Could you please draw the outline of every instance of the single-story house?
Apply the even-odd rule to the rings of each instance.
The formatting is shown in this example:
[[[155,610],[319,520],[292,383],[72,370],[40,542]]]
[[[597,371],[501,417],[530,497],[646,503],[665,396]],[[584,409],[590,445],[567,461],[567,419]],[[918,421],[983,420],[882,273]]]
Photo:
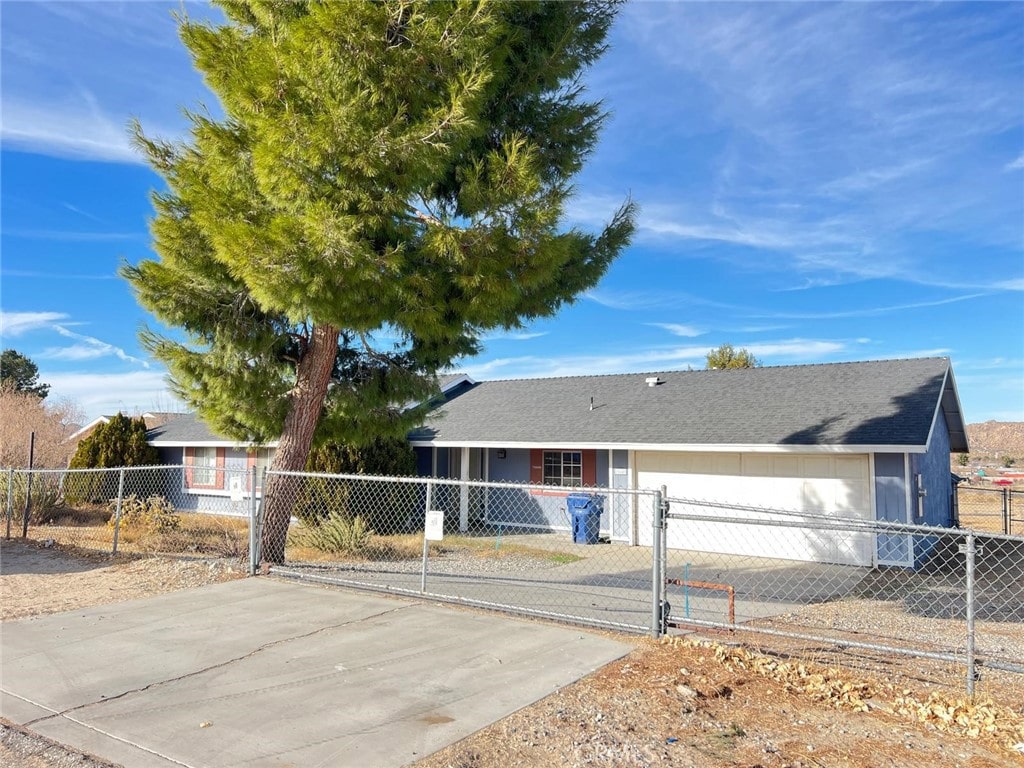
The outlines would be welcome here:
[[[256,467],[257,483],[262,479],[264,470],[270,466],[278,441],[273,441],[261,446],[247,445],[215,434],[193,413],[161,414],[160,424],[147,431],[147,441],[158,450],[160,464],[184,467],[180,500],[175,505],[187,510],[220,512],[224,507],[225,498],[248,493],[251,483],[251,469]],[[463,374],[450,374],[439,378],[440,393],[442,397],[467,385],[472,380]]]
[[[667,489],[667,497],[834,516],[838,518],[949,526],[954,523],[949,454],[969,451],[966,431],[950,361],[946,357],[847,363],[474,382],[466,379],[445,393],[446,398],[410,436],[421,476],[570,486],[602,486],[617,489]],[[743,555],[866,565],[915,566],[930,544],[904,535],[843,532],[670,520],[667,531],[668,546]],[[503,489],[467,488],[457,503],[461,529],[465,530],[474,518],[493,524],[550,530],[567,527],[564,492],[524,494],[515,502],[495,496]],[[617,496],[605,505],[600,531],[613,541],[649,546],[653,533],[627,498]]]
[[[226,498],[248,492],[251,484],[249,470],[257,468],[257,478],[262,478],[264,469],[270,464],[276,443],[258,447],[239,445],[236,441],[216,435],[194,413],[181,413],[167,419],[160,425],[147,431],[147,441],[158,450],[160,464],[184,467],[181,482],[181,495],[176,498],[176,506],[185,510],[218,512],[223,510]]]

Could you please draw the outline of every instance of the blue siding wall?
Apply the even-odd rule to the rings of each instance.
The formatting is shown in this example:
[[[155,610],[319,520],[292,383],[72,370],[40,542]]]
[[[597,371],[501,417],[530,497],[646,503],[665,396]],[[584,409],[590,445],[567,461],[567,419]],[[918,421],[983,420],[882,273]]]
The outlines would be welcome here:
[[[921,474],[923,486],[926,491],[923,507],[924,513],[923,517],[918,517],[915,510],[913,521],[917,523],[947,527],[952,525],[950,454],[950,443],[948,429],[940,412],[934,426],[931,442],[926,453],[912,456],[912,472]]]
[[[506,455],[503,459],[497,457],[497,449],[490,449],[488,453],[489,473],[489,480],[498,482],[530,483],[530,451],[526,449],[505,449]]]
[[[946,527],[951,527],[953,522],[949,435],[944,418],[940,412],[933,427],[931,442],[926,453],[913,455],[911,461],[912,475],[920,474],[922,485],[926,493],[921,506],[924,515],[918,516],[918,506],[916,502],[916,485],[911,489],[915,507],[912,519],[913,523]],[[927,536],[914,536],[914,555],[915,567],[923,566],[938,542],[938,538]]]

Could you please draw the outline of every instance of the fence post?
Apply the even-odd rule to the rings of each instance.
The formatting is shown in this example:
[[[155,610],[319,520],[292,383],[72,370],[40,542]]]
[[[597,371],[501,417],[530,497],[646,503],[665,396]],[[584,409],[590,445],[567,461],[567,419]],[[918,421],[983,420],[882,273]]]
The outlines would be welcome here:
[[[254,568],[258,573],[262,560],[262,547],[264,519],[264,513],[267,496],[267,479],[268,469],[265,465],[260,480],[260,486],[261,492],[259,502],[256,509],[256,517],[255,546],[252,551],[251,558]]]
[[[1011,512],[1010,491],[1009,487],[1004,487],[1001,489],[1002,493],[1003,532],[1004,534],[1009,535],[1011,532]]]
[[[14,470],[12,466],[8,470],[7,496],[6,503],[6,539],[11,540],[11,534],[13,515],[13,494]]]
[[[122,466],[119,471],[119,476],[118,493],[116,503],[112,550],[112,556],[117,554],[119,538],[119,532],[122,516],[122,510],[125,470]]]
[[[249,576],[255,576],[258,568],[258,562],[256,559],[256,552],[257,548],[256,537],[258,521],[257,480],[258,469],[254,464],[250,470],[249,486],[250,490],[249,528]]]
[[[432,502],[432,484],[429,479],[426,484],[426,490],[424,520],[423,547],[421,577],[420,592],[425,594],[426,588],[427,572],[429,549],[429,543],[427,537],[426,524],[427,514],[430,510]]]
[[[965,605],[967,635],[966,640],[967,692],[968,697],[973,698],[975,691],[976,674],[975,649],[975,561],[976,548],[975,535],[973,529],[968,529],[966,536],[965,544],[959,550],[965,554],[966,582],[966,607]]]
[[[661,636],[663,625],[664,570],[662,559],[662,540],[664,512],[663,501],[663,490],[655,492],[653,499],[652,547],[652,597],[651,620],[651,638],[657,638]]]

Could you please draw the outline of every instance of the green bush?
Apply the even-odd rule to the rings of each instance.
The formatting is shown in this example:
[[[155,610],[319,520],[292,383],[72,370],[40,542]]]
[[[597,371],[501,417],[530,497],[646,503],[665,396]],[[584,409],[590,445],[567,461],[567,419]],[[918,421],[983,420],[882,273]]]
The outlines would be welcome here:
[[[316,524],[301,528],[295,533],[295,543],[300,546],[312,548],[326,553],[356,555],[366,550],[374,533],[360,516],[350,517],[338,511],[333,511]]]
[[[180,519],[173,505],[163,496],[151,496],[144,499],[132,494],[122,499],[121,510],[121,529],[136,533],[167,533],[177,530],[180,525]],[[116,525],[117,515],[117,499],[111,499],[108,507],[111,513],[108,526],[112,528]]]
[[[92,433],[80,442],[70,463],[71,469],[90,469],[141,466],[158,464],[159,458],[158,451],[146,441],[146,427],[143,417],[133,419],[118,413],[107,422],[98,425]],[[70,504],[79,501],[98,503],[117,494],[118,473],[83,473],[72,476],[65,490],[65,495]]]

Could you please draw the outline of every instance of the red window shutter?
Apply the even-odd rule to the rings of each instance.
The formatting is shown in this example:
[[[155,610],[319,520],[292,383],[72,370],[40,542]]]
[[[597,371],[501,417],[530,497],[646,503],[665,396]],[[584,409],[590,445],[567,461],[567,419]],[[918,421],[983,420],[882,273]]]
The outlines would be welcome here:
[[[185,447],[184,450],[185,480],[185,487],[191,487],[193,483],[193,471],[192,467],[195,461],[193,447]]]
[[[590,449],[581,451],[582,475],[582,485],[588,487],[593,487],[597,485],[596,450]]]
[[[215,474],[215,487],[222,490],[225,486],[224,473],[223,469],[225,465],[226,452],[225,448],[218,447],[216,450],[216,466],[217,470]]]
[[[535,484],[541,484],[543,481],[543,455],[544,453],[542,449],[530,449],[530,483]]]

